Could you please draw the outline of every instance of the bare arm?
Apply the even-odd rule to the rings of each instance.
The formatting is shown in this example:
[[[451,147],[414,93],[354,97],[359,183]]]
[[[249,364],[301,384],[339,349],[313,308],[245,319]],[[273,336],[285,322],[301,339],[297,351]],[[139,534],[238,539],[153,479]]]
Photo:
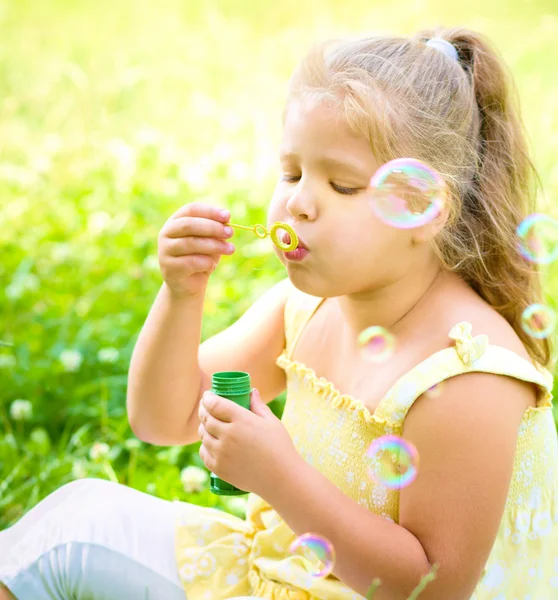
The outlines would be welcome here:
[[[158,293],[137,341],[132,355],[128,378],[127,409],[130,426],[139,438],[154,444],[169,445],[179,442],[185,431],[188,420],[199,398],[202,378],[198,360],[198,350],[200,342],[204,294],[178,299],[173,297],[164,282]]]
[[[211,374],[225,369],[250,372],[252,385],[258,389],[265,403],[272,400],[285,389],[285,373],[274,363],[284,346],[284,308],[290,284],[286,279],[275,285],[253,304],[237,322],[200,345],[204,294],[192,299],[175,300],[162,286],[136,344],[130,365],[127,405],[130,424],[134,432],[140,439],[156,445],[183,445],[198,441],[198,404],[203,392],[211,387]]]

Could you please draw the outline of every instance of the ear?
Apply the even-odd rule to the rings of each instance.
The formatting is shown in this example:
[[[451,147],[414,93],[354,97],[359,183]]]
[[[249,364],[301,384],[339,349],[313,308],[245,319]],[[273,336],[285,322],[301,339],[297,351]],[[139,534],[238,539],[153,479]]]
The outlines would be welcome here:
[[[445,225],[447,222],[450,214],[449,199],[444,205],[439,214],[430,222],[413,230],[411,238],[413,246],[425,243],[433,239]]]

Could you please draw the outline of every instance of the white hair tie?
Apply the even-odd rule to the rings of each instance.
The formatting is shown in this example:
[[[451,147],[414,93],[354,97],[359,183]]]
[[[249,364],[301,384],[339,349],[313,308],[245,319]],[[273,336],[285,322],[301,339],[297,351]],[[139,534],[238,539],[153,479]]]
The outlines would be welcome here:
[[[426,43],[426,45],[437,50],[441,52],[453,60],[458,61],[459,59],[457,50],[454,45],[450,42],[444,39],[437,37],[429,39]]]

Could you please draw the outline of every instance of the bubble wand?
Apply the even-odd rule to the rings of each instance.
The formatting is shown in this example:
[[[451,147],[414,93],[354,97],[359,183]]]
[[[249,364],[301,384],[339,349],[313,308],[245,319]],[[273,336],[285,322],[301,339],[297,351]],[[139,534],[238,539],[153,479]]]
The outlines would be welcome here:
[[[287,224],[279,221],[272,224],[268,231],[262,224],[257,224],[252,227],[240,225],[239,224],[227,223],[226,225],[240,229],[252,231],[259,239],[264,239],[269,235],[275,246],[284,251],[288,252],[296,249],[298,245],[298,238],[293,228]],[[278,234],[278,230],[283,230],[290,236],[290,242],[286,243],[279,239]]]

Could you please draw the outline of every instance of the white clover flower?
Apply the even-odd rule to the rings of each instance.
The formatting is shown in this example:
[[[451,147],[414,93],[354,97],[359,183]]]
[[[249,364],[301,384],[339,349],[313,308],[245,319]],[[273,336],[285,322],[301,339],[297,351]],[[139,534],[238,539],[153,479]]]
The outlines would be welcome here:
[[[92,446],[89,453],[90,458],[94,461],[98,462],[104,459],[108,456],[110,449],[109,445],[103,442],[95,442]]]
[[[181,470],[180,478],[186,493],[198,493],[204,490],[208,481],[208,475],[206,471],[196,466],[188,466]]]
[[[14,435],[10,433],[6,433],[4,436],[3,443],[10,447],[14,449],[17,449],[18,445]]]
[[[45,429],[41,427],[37,427],[31,431],[30,436],[30,441],[32,446],[34,446],[37,451],[45,455],[50,449],[51,445],[50,439],[48,433]]]
[[[124,445],[128,450],[135,450],[140,448],[141,447],[141,443],[139,439],[135,438],[129,438],[125,440]]]
[[[15,421],[22,421],[29,420],[32,416],[32,404],[29,400],[21,399],[16,399],[11,403],[10,408],[10,414],[11,418]]]
[[[78,370],[83,360],[83,356],[79,350],[66,349],[61,352],[59,359],[63,366],[66,371],[73,372]]]
[[[100,363],[110,363],[116,361],[119,355],[119,349],[112,347],[106,347],[100,349],[97,354],[97,357]]]

